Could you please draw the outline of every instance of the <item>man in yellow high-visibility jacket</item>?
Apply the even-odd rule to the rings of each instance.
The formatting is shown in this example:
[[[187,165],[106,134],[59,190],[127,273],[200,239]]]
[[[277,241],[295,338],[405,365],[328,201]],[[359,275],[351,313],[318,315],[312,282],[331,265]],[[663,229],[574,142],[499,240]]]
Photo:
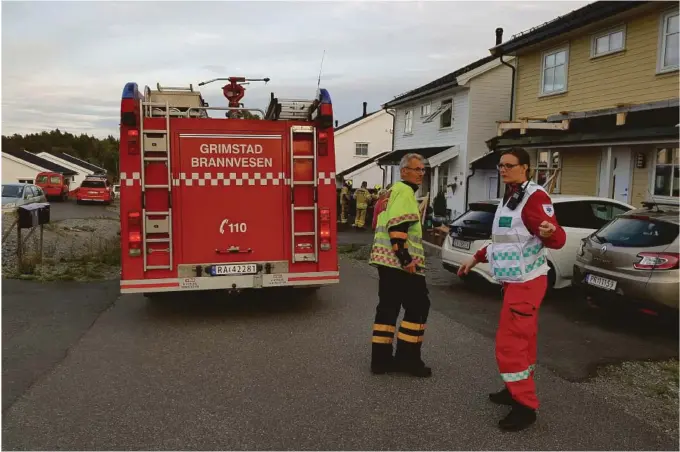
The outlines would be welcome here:
[[[340,218],[341,223],[347,223],[349,208],[349,203],[351,198],[350,187],[351,183],[349,181],[345,181],[343,184],[340,195],[341,209],[341,220]]]
[[[418,377],[430,377],[432,372],[421,359],[421,350],[430,304],[424,273],[425,256],[422,241],[422,231],[419,207],[415,194],[423,179],[425,158],[418,154],[408,154],[400,161],[401,179],[388,191],[386,208],[378,215],[373,246],[371,252],[370,263],[378,268],[379,278],[379,298],[373,327],[371,371],[380,374],[393,371],[405,372]],[[392,355],[396,322],[402,305],[405,311],[397,336],[396,355]]]
[[[359,228],[363,228],[365,224],[366,212],[367,212],[368,204],[371,200],[372,197],[370,193],[367,188],[367,183],[368,182],[364,181],[359,189],[355,190],[354,197],[356,201],[356,210],[355,221],[353,226]]]

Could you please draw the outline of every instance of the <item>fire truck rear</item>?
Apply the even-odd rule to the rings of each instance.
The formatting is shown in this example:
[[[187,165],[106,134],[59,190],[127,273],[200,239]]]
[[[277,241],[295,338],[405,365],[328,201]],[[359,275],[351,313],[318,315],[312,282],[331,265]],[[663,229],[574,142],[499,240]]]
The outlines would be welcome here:
[[[222,91],[229,101],[229,107],[210,107],[194,87],[145,89],[141,93],[136,83],[126,83],[122,94],[120,136],[120,197],[122,256],[121,293],[146,293],[222,289],[238,290],[287,286],[318,287],[339,282],[338,258],[336,244],[336,190],[332,103],[327,91],[319,88],[316,98],[308,100],[282,100],[272,96],[266,111],[244,107],[240,102],[244,94],[243,85],[253,80],[230,76]],[[261,119],[251,119],[258,112]]]

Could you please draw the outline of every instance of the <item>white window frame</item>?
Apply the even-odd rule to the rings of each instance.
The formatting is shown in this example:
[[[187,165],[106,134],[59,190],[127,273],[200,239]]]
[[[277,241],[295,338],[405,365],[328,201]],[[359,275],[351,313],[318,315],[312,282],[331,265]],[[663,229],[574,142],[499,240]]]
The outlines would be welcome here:
[[[367,158],[369,155],[369,143],[367,142],[355,142],[355,152],[354,157]],[[366,153],[367,154],[363,154],[359,153],[359,149],[365,147]]]
[[[438,177],[437,181],[438,191],[446,193],[448,189],[448,184],[450,165],[451,160],[444,162],[438,167]]]
[[[539,171],[547,172],[546,180],[552,177],[553,173],[559,170],[555,183],[554,194],[560,194],[561,190],[561,182],[563,162],[563,154],[560,149],[537,149],[535,157],[535,165],[529,169],[532,171],[531,180],[538,183],[537,176]],[[539,155],[543,152],[548,152],[548,167],[539,167]],[[553,166],[553,156],[555,152],[559,153],[559,160],[557,166]]]
[[[663,61],[664,62],[666,50],[666,26],[668,18],[674,15],[678,15],[680,10],[674,8],[674,10],[663,12],[660,17],[659,30],[657,65],[657,74],[660,74],[675,71],[679,69],[680,65],[676,65],[664,67]]]
[[[655,194],[656,179],[657,171],[657,154],[658,150],[663,149],[670,149],[671,153],[678,148],[673,145],[669,144],[668,146],[659,145],[654,147],[652,153],[652,175],[651,180],[649,186],[649,193],[653,195],[654,198],[673,199],[677,199],[672,195],[673,191],[674,171],[674,167],[679,166],[679,164],[672,163],[672,153],[671,156],[671,164],[661,164],[664,166],[671,166],[671,178],[670,195],[659,195]],[[676,151],[680,153],[680,150]]]
[[[626,38],[627,32],[625,23],[621,25],[605,30],[593,35],[591,39],[591,53],[590,58],[593,59],[626,51]],[[610,50],[601,53],[597,53],[597,43],[598,39],[608,36],[611,41],[611,35],[619,32],[623,33],[622,34],[622,46],[620,49]]]
[[[441,111],[439,115],[440,124],[439,125],[439,130],[444,130],[451,129],[453,126],[454,117],[453,119],[453,97],[442,100],[440,105],[441,107]],[[442,125],[443,116],[447,111],[451,112],[450,124],[447,126]]]
[[[428,117],[423,120],[423,123],[429,123],[431,122],[445,111],[453,107],[453,97],[450,98],[442,99],[439,105],[435,111],[431,113]],[[449,101],[447,100],[451,100],[451,104],[445,104],[445,101]],[[441,127],[441,121],[440,123],[440,129]],[[452,120],[453,123],[453,117]],[[446,127],[449,128],[451,127]]]
[[[539,97],[552,96],[566,93],[568,90],[568,81],[570,49],[568,43],[541,53],[541,71],[539,91]],[[546,92],[544,90],[545,61],[546,56],[558,53],[564,51],[565,53],[565,61],[564,65],[565,69],[564,86],[563,90]]]
[[[420,107],[420,117],[422,118],[430,115],[431,113],[432,102],[430,101],[425,103]]]
[[[413,109],[409,109],[405,111],[404,124],[404,134],[407,135],[412,134],[413,124]]]

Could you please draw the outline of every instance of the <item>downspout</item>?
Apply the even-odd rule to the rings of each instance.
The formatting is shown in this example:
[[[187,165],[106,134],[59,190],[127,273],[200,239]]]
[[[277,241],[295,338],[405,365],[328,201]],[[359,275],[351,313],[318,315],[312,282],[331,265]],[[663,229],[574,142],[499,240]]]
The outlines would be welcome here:
[[[470,165],[471,173],[467,176],[466,180],[465,201],[464,208],[467,212],[469,206],[468,205],[469,194],[470,178],[474,176],[476,169],[471,166],[473,165]]]
[[[514,66],[503,60],[503,55],[501,52],[500,59],[500,63],[508,67],[512,70],[511,89],[509,120],[512,120],[513,116],[514,108],[514,97],[515,93],[516,73],[516,69]],[[496,44],[497,46],[501,44],[502,40],[503,28],[496,28]],[[501,179],[500,176],[497,179],[497,196],[500,196]]]
[[[395,147],[396,127],[396,115],[391,113],[389,109],[385,108],[386,112],[393,117],[392,138],[392,147],[390,152],[393,152]],[[383,183],[384,181],[383,188],[387,185],[386,180],[386,169],[379,165],[380,167],[383,171]],[[391,181],[392,184],[395,181]]]

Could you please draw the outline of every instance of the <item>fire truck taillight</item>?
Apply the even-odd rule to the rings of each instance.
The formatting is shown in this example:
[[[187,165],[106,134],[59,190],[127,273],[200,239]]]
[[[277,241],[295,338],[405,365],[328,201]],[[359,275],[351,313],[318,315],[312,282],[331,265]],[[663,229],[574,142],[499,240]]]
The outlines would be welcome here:
[[[320,250],[327,251],[331,249],[331,245],[330,241],[331,235],[330,210],[329,208],[321,208],[320,211]]]
[[[141,216],[140,212],[128,212],[128,247],[130,256],[141,256],[141,248],[142,244],[141,235]]]
[[[128,149],[128,154],[135,155],[139,154],[139,131],[135,129],[129,129],[128,132],[128,141],[127,145]]]
[[[328,154],[328,134],[325,132],[319,132],[318,137],[318,141],[317,152],[319,156],[327,156]]]

